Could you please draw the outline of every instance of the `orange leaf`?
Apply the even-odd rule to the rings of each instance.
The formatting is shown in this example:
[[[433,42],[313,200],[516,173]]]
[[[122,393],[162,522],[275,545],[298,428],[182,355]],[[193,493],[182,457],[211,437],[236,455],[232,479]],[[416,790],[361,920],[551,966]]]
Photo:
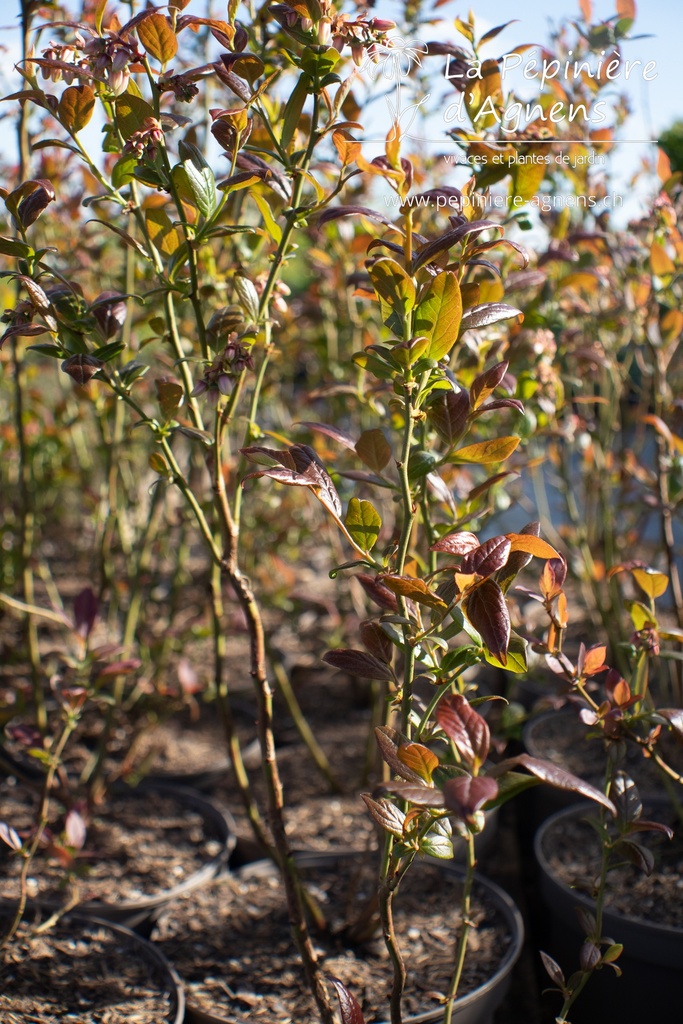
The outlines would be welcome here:
[[[540,558],[547,559],[554,559],[560,557],[559,553],[549,544],[540,538],[530,534],[524,534],[510,533],[506,535],[511,543],[511,552],[518,551],[523,551]]]
[[[419,775],[426,783],[431,783],[433,771],[439,764],[439,759],[429,748],[419,743],[412,742],[399,745],[398,756],[401,762]]]
[[[174,57],[178,49],[177,39],[166,17],[157,12],[153,12],[138,25],[137,30],[139,39],[145,50],[161,63],[165,64]]]

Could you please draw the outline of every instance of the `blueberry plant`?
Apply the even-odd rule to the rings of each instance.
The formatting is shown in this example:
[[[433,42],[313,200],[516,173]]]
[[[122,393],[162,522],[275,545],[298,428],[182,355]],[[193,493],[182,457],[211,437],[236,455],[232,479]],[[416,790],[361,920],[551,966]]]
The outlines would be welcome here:
[[[391,1022],[399,1024],[406,970],[391,916],[401,880],[418,855],[452,857],[454,832],[467,848],[462,920],[443,1020],[451,1021],[467,947],[476,837],[485,826],[485,811],[542,781],[592,798],[608,815],[618,808],[613,784],[600,792],[557,766],[521,754],[496,762],[475,668],[483,663],[517,674],[526,672],[528,644],[511,598],[519,574],[541,561],[541,596],[550,620],[544,651],[602,728],[645,691],[611,681],[606,709],[585,688],[587,652],[573,665],[561,648],[566,611],[561,535],[542,539],[539,522],[487,534],[487,516],[506,507],[531,445],[557,431],[568,381],[556,367],[555,310],[568,331],[587,310],[583,297],[588,271],[565,281],[565,262],[605,264],[600,231],[590,235],[567,215],[546,218],[549,246],[536,263],[519,240],[543,180],[586,189],[588,177],[530,159],[550,140],[545,115],[504,131],[503,113],[513,101],[491,48],[506,25],[479,35],[474,15],[455,21],[462,43],[408,41],[391,33],[395,23],[322,0],[192,11],[187,0],[163,6],[85,2],[79,8],[22,0],[21,87],[4,98],[17,112],[18,172],[0,191],[6,210],[0,253],[6,261],[3,360],[15,417],[3,439],[20,499],[7,536],[16,556],[3,573],[3,605],[23,618],[36,724],[47,735],[46,684],[40,659],[36,584],[57,592],[39,553],[61,485],[45,468],[46,427],[55,426],[52,447],[86,522],[94,519],[93,589],[118,631],[125,660],[135,644],[158,686],[172,654],[173,630],[202,551],[200,575],[208,584],[213,687],[241,797],[257,838],[282,871],[293,934],[322,1021],[332,1024],[333,1007],[307,923],[305,901],[284,823],[284,799],[275,750],[273,692],[265,609],[278,587],[262,564],[291,531],[318,555],[324,546],[304,496],[313,495],[325,510],[330,574],[360,589],[372,610],[359,624],[360,645],[328,650],[326,664],[379,684],[377,741],[385,777],[364,802],[384,836],[378,884],[380,916],[393,970]],[[459,187],[445,183],[437,162],[410,149],[425,101],[423,76],[445,58],[460,72],[442,86],[461,99],[467,126],[451,133],[470,169]],[[235,727],[227,659],[236,614],[246,631],[267,797],[265,814],[250,788]],[[372,157],[363,136],[364,72],[374,81],[398,73],[415,101],[405,107],[397,86],[383,152]],[[677,494],[671,468],[679,441],[658,406],[647,421],[659,437],[657,482],[672,585],[677,587],[671,519]],[[662,205],[650,252],[663,288],[662,324],[671,348],[657,346],[659,380],[675,352],[675,263],[664,235],[673,215]],[[620,2],[618,16],[592,25],[590,3],[583,3],[577,55],[590,57],[609,44],[616,56],[633,18]],[[151,578],[163,563],[173,562],[160,642],[150,640]],[[580,78],[569,100],[588,108],[607,83]],[[595,928],[587,973],[617,956]],[[619,101],[594,140],[608,147],[626,111]],[[48,772],[57,772],[64,732],[77,724],[67,701],[64,730],[47,752]],[[406,3],[401,13],[410,32],[427,31],[421,4]],[[580,154],[576,122],[554,122],[553,130]],[[360,1024],[360,1008],[341,986],[344,1024]],[[123,712],[127,672],[113,675],[112,704]],[[510,200],[503,212],[490,212],[490,188],[505,189]],[[318,765],[330,776],[325,753],[302,725]],[[21,855],[25,846],[7,822],[1,837]],[[562,985],[566,1013],[585,981]],[[637,631],[650,630],[651,619],[634,609]],[[555,88],[542,86],[541,110],[549,108]],[[560,58],[569,47],[566,32],[553,41]],[[681,724],[672,710],[652,727]]]

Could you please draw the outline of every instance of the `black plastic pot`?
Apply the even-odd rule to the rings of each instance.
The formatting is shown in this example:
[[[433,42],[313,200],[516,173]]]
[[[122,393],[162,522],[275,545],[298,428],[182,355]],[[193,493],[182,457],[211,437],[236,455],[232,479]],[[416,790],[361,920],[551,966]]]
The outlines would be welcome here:
[[[98,901],[81,902],[72,914],[81,917],[92,917],[126,926],[143,935],[148,936],[160,912],[177,897],[204,884],[225,870],[236,841],[234,820],[230,814],[204,795],[189,789],[144,782],[134,789],[123,787],[116,789],[117,794],[125,793],[133,798],[153,800],[155,793],[176,799],[179,803],[199,813],[210,827],[221,845],[220,850],[200,868],[180,883],[152,896],[143,896],[138,899],[109,904]],[[29,914],[37,906],[50,912],[58,909],[61,904],[51,899],[31,901],[26,909]],[[13,901],[0,900],[0,907],[12,909]]]
[[[163,955],[153,944],[123,925],[95,917],[81,915],[75,913],[60,921],[59,926],[63,930],[67,928],[81,941],[96,928],[112,932],[119,936],[132,957],[149,965],[150,971],[158,983],[159,992],[168,995],[170,1000],[170,1009],[168,1013],[158,1018],[157,1024],[184,1024],[186,1007],[183,986],[176,972]],[[106,976],[108,965],[105,961],[102,965],[102,975]],[[74,988],[77,988],[77,979],[74,978]]]
[[[609,967],[596,972],[577,1001],[576,1019],[587,1024],[603,1024],[607,1021],[622,1021],[626,1024],[636,1020],[671,1021],[683,993],[683,929],[655,923],[646,919],[622,915],[606,909],[604,913],[603,933],[625,947],[618,963],[624,974],[619,979]],[[555,876],[548,859],[552,833],[571,819],[585,815],[588,807],[569,807],[551,816],[538,831],[534,844],[536,859],[540,869],[540,892],[549,915],[545,948],[569,974],[577,967],[579,950],[583,937],[578,922],[576,907],[582,907],[590,912],[594,911],[594,901],[584,894],[571,888]],[[648,811],[648,816],[657,819],[656,805]],[[663,811],[666,806],[662,800],[660,806]]]
[[[512,938],[510,945],[496,971],[489,980],[455,1002],[452,1019],[460,1024],[493,1024],[493,1015],[505,996],[510,982],[511,972],[521,953],[524,939],[524,927],[521,915],[511,898],[497,885],[478,875],[475,885],[485,891],[487,899],[493,904],[504,920]],[[297,864],[301,870],[331,867],[341,859],[365,856],[357,851],[339,851],[328,854],[313,852],[298,852],[295,857]],[[228,1024],[226,1018],[203,1011],[188,1002],[186,1013],[186,1024]],[[443,1019],[443,1008],[405,1018],[405,1024],[435,1024]],[[464,872],[462,868],[451,862],[425,858],[425,862],[437,867],[446,874],[459,879],[463,878]],[[250,874],[271,875],[274,869],[270,862],[263,861],[249,865],[244,870]]]

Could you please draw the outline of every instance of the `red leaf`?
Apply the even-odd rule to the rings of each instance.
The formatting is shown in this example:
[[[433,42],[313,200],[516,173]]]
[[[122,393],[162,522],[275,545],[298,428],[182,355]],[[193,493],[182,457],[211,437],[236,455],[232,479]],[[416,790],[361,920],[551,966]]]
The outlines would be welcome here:
[[[458,391],[439,391],[431,400],[427,408],[427,414],[429,421],[439,436],[449,447],[457,442],[465,430],[470,409],[470,398],[467,390],[462,389]]]
[[[492,655],[505,665],[507,661],[507,652],[510,635],[510,619],[502,590],[492,579],[485,579],[480,583],[468,589],[462,600],[462,608],[468,620],[480,634],[484,643]]]
[[[616,809],[612,801],[599,790],[582,779],[563,769],[546,761],[538,759],[526,754],[522,754],[505,760],[496,765],[488,773],[496,777],[518,766],[524,767],[537,778],[559,789],[575,793],[601,804],[607,808],[612,814],[616,814]]]
[[[504,378],[508,368],[508,362],[504,361],[495,365],[477,376],[472,382],[470,389],[470,399],[472,408],[476,409],[483,404],[486,400],[501,383]]]
[[[364,1018],[360,1007],[354,996],[343,984],[339,979],[330,976],[329,979],[335,987],[339,1001],[342,1024],[365,1024]]]
[[[91,587],[86,587],[74,598],[74,624],[76,633],[86,639],[92,630],[98,614],[99,606],[98,600]]]
[[[355,450],[355,443],[353,438],[346,432],[336,427],[321,423],[306,421],[300,421],[294,425],[305,427],[312,431],[315,431],[326,435],[341,444],[348,449]]]
[[[388,587],[375,577],[365,573],[359,573],[355,577],[361,585],[368,596],[381,608],[394,612],[398,612],[398,601],[396,596]]]
[[[446,807],[453,811],[462,819],[467,821],[489,801],[495,799],[498,793],[498,785],[495,779],[485,776],[474,777],[468,775],[448,780],[443,786],[443,792]]]
[[[436,710],[436,716],[438,724],[455,745],[461,757],[470,767],[478,769],[484,762],[488,754],[490,742],[490,735],[487,723],[461,694],[446,695],[439,703]]]
[[[496,323],[500,321],[524,315],[521,310],[503,303],[490,302],[478,305],[466,311],[463,315],[461,326],[461,331],[476,329]]]
[[[389,637],[378,622],[371,620],[364,620],[359,627],[359,632],[362,643],[373,656],[390,665],[393,655],[393,644]]]
[[[476,574],[486,577],[502,568],[507,562],[511,547],[510,540],[503,534],[490,539],[483,544],[469,552],[463,559],[460,572],[464,574]]]
[[[375,736],[383,759],[396,775],[410,783],[420,785],[424,784],[422,777],[399,758],[398,753],[399,745],[405,742],[405,738],[397,731],[389,727],[375,727]]]
[[[477,537],[473,533],[465,531],[457,531],[443,537],[432,546],[430,550],[450,553],[456,555],[466,555],[479,547],[479,542]]]

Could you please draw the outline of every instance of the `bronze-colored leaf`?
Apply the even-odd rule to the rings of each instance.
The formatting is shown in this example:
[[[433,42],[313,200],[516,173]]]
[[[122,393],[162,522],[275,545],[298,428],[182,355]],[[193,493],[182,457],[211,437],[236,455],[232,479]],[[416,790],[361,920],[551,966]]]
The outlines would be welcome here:
[[[472,408],[476,409],[483,404],[486,400],[502,382],[508,369],[508,361],[499,363],[475,377],[470,387],[470,399]]]
[[[505,666],[507,660],[507,652],[510,635],[510,619],[504,596],[499,586],[492,579],[488,578],[467,590],[461,602],[464,614],[481,636],[484,643],[491,653]]]
[[[383,759],[394,773],[409,783],[424,784],[420,775],[398,757],[398,748],[406,739],[399,733],[390,727],[385,726],[375,728],[375,736]]]
[[[76,86],[71,86],[65,89],[60,99],[57,111],[57,117],[69,132],[76,134],[90,122],[95,106],[95,93],[89,85],[83,84]]]
[[[342,1024],[365,1024],[364,1018],[360,1007],[355,997],[338,978],[329,976],[329,979],[336,989],[340,1007],[340,1011]]]
[[[430,550],[450,553],[456,555],[465,555],[479,547],[479,540],[474,534],[466,531],[456,531],[443,537],[432,546]]]
[[[579,777],[558,766],[526,754],[523,754],[506,759],[487,771],[489,775],[496,777],[518,766],[526,768],[535,777],[559,789],[571,792],[588,798],[606,807],[612,814],[616,816],[616,809],[612,801],[598,789]]]
[[[361,797],[366,805],[372,817],[382,829],[400,839],[403,837],[403,827],[406,815],[398,806],[388,799],[382,798],[376,800],[366,793],[362,793]]]
[[[430,607],[444,610],[448,607],[437,595],[432,592],[423,580],[404,575],[392,574],[383,574],[381,580],[390,590],[401,596]]]
[[[376,787],[375,794],[380,796],[385,793],[393,794],[417,806],[438,809],[445,807],[444,797],[441,790],[423,785],[418,785],[405,781],[396,781],[388,783],[384,783]]]
[[[375,657],[388,664],[392,661],[394,646],[388,635],[377,621],[368,619],[361,622],[359,628],[359,633],[361,641],[368,651]]]
[[[368,596],[379,607],[385,610],[396,612],[398,611],[398,604],[396,596],[381,580],[366,573],[359,573],[355,577],[361,585]]]
[[[355,450],[365,465],[374,472],[380,474],[389,462],[392,454],[390,445],[381,429],[370,429],[363,432],[355,445]]]

